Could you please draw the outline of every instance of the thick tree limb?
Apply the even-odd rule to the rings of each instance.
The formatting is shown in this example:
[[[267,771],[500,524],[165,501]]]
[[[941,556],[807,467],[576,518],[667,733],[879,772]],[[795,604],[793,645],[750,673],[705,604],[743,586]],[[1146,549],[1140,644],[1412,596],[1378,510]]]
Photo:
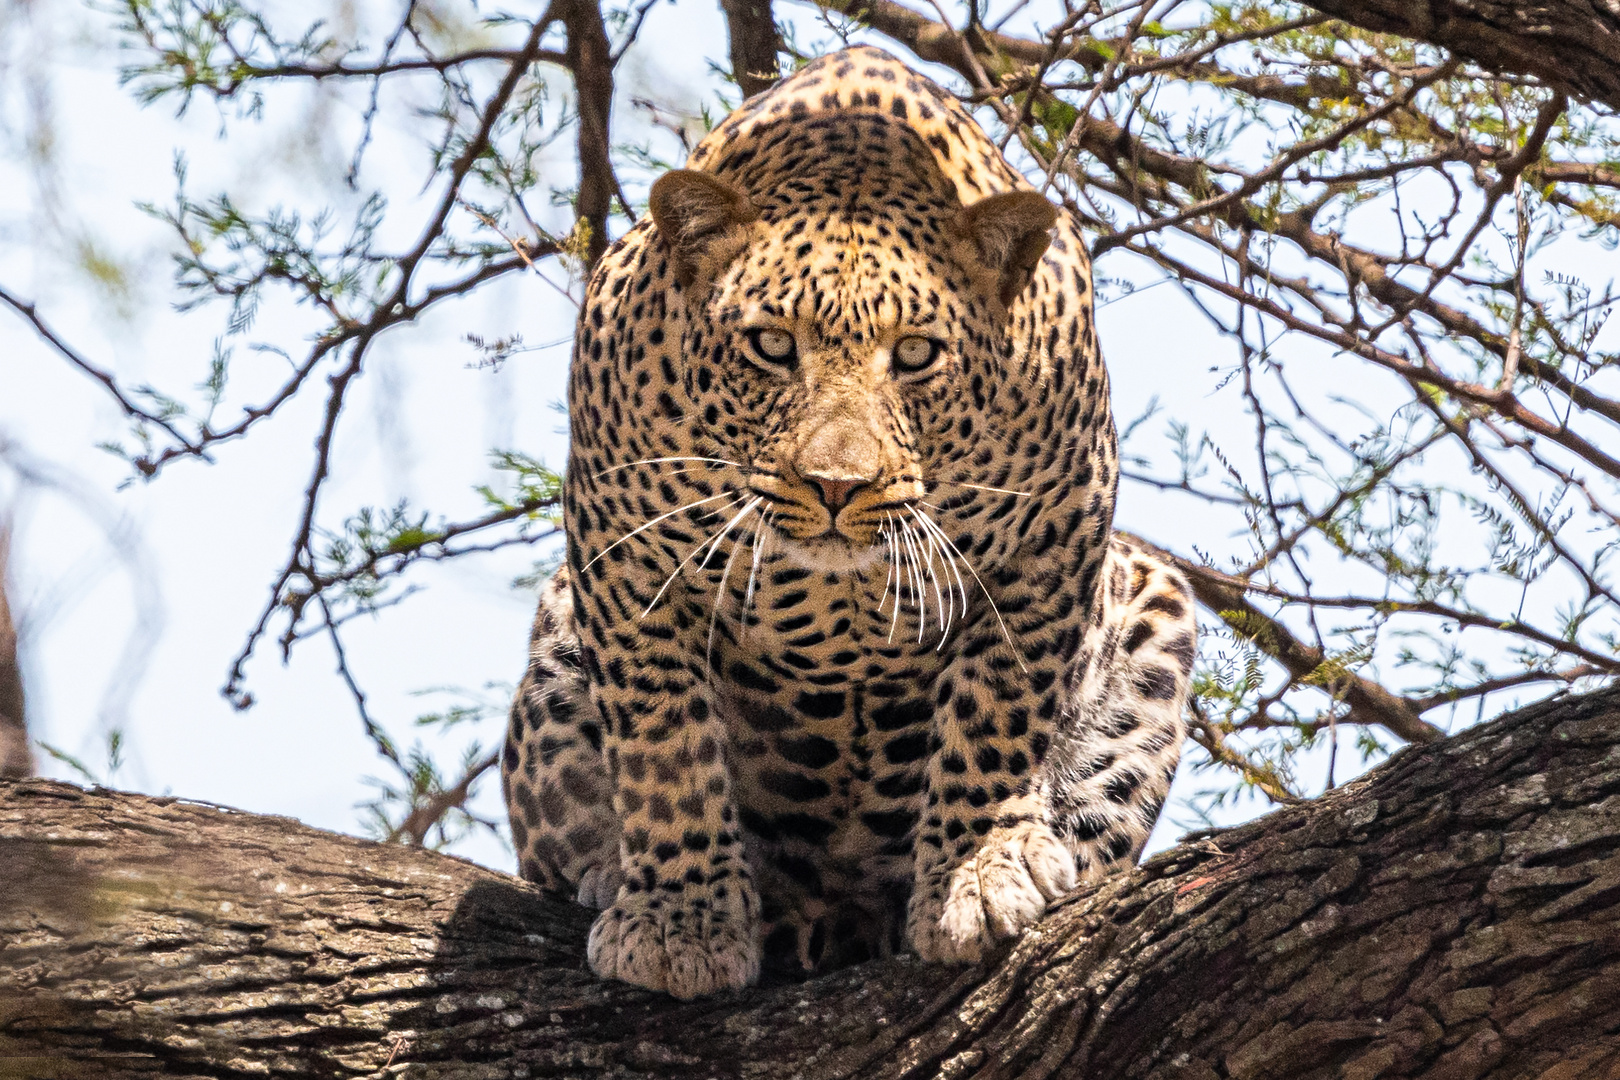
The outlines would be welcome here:
[[[1528,4],[1498,0],[1311,0],[1310,7],[1368,30],[1391,33],[1437,45],[1493,71],[1533,75],[1577,95],[1620,108],[1620,7],[1603,0],[1542,0]]]
[[[571,1077],[1149,1077],[1179,1080],[1356,1077],[1610,1077],[1620,1067],[1620,689],[1541,704],[1442,742],[1409,749],[1355,784],[1231,831],[1207,833],[1067,901],[991,967],[958,969],[898,957],[822,977],[685,1004],[595,979],[583,967],[583,940],[590,913],[458,859],[318,832],[295,823],[187,803],[28,781],[0,785],[0,1076]]]

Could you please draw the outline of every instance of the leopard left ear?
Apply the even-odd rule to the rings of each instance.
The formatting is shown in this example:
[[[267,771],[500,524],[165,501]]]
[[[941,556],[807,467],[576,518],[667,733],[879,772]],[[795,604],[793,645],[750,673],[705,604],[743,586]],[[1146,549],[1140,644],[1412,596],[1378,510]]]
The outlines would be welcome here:
[[[717,176],[696,170],[678,169],[667,172],[653,184],[649,197],[649,211],[660,234],[669,242],[674,256],[677,275],[683,285],[714,277],[747,245],[748,227],[759,215],[747,196]]]
[[[969,264],[995,275],[998,297],[1007,308],[1029,284],[1051,239],[1049,234],[1057,219],[1057,211],[1045,197],[1034,191],[1020,190],[990,196],[962,209],[955,218],[954,230],[967,249],[962,252]]]

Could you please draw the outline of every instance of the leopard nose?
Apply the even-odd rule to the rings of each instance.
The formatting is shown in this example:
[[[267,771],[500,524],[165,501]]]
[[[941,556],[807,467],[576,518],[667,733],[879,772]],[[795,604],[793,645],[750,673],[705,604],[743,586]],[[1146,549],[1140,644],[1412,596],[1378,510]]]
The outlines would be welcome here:
[[[830,510],[836,511],[848,503],[854,492],[870,482],[864,478],[853,478],[807,475],[806,479],[816,486],[822,503]]]

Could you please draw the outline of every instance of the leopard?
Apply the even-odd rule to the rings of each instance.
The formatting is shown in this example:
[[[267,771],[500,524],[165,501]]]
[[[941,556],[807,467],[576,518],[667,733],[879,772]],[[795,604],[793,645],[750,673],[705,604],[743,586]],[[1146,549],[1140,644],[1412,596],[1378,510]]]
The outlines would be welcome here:
[[[1058,899],[1139,858],[1178,767],[1198,631],[1191,592],[1169,555],[1112,527],[1121,466],[1109,386],[1096,335],[1091,267],[1079,221],[1020,174],[956,97],[883,50],[859,45],[817,59],[738,107],[649,189],[648,211],[608,248],[585,284],[568,376],[569,454],[560,496],[566,556],[542,590],[500,760],[520,874],[598,910],[585,950],[595,973],[684,999],[747,987],[775,962],[805,972],[908,948],[927,961],[977,963],[1037,925]]]

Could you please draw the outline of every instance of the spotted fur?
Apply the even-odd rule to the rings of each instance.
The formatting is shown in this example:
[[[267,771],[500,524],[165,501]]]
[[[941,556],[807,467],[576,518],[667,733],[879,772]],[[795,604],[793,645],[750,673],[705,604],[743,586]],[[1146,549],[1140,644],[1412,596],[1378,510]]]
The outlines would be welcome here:
[[[1140,853],[1176,769],[1195,630],[1186,582],[1146,545],[1110,531],[1118,464],[1106,375],[1095,344],[1089,264],[1077,224],[1034,193],[951,96],[877,49],[853,48],[818,61],[735,112],[653,190],[652,211],[603,257],[583,302],[570,381],[571,455],[565,488],[568,564],[544,589],[502,764],[521,873],[603,910],[590,934],[589,959],[599,974],[689,997],[752,982],[767,934],[807,966],[906,944],[928,959],[968,960],[1039,921],[1052,899]]]

